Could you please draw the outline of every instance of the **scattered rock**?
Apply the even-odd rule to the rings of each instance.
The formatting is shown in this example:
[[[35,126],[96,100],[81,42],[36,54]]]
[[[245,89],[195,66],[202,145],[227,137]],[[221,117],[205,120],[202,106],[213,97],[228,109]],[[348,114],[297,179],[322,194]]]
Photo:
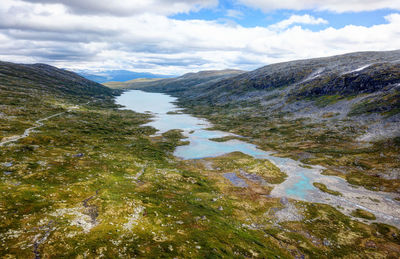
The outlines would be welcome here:
[[[79,153],[74,155],[72,156],[74,157],[78,157],[76,158],[82,157],[85,155],[83,153]]]
[[[367,242],[366,240],[365,247],[368,248],[376,248],[377,247],[375,243],[376,242],[374,242],[370,240],[368,240]]]
[[[287,205],[289,202],[287,198],[285,197],[281,197],[280,202],[282,205]]]
[[[134,212],[130,215],[129,214],[128,222],[123,225],[123,228],[126,230],[132,230],[133,226],[137,225],[140,218],[143,213],[145,208],[144,207],[139,205],[140,206],[138,206],[134,208]]]
[[[40,239],[40,235],[36,236],[34,242],[33,246],[34,248],[33,252],[35,257],[33,258],[38,259],[42,258],[40,257],[39,246],[47,240],[51,233],[55,228],[53,225],[56,223],[54,221],[50,221],[47,225],[39,227],[39,230],[44,230],[44,232]]]
[[[276,222],[296,221],[300,221],[303,220],[303,216],[300,213],[296,206],[291,203],[286,198],[282,201],[281,199],[281,204],[286,203],[285,206],[285,208],[281,209],[277,208],[279,209],[275,212]]]
[[[331,243],[328,239],[324,238],[323,241],[323,245],[326,246],[331,246]]]
[[[74,208],[66,208],[58,209],[54,212],[49,215],[53,216],[58,217],[66,219],[69,219],[70,225],[73,226],[81,227],[84,233],[89,233],[92,228],[96,226],[96,224],[93,224],[93,219],[88,215],[82,212],[86,209],[83,207],[76,207]]]
[[[9,167],[13,166],[13,163],[11,162],[6,162],[2,164],[4,167]]]

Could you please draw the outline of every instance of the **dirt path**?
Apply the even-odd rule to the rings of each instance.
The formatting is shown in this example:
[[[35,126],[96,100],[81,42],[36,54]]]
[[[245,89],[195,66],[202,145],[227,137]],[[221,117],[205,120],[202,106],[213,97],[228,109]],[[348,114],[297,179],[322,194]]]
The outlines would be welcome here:
[[[30,135],[35,129],[40,127],[44,125],[42,122],[52,118],[69,112],[73,110],[75,108],[69,108],[67,111],[58,113],[49,116],[35,121],[36,126],[26,129],[22,135],[18,135],[10,137],[7,138],[7,139],[0,142],[0,147],[4,146],[7,144],[17,141]],[[87,105],[92,102],[95,102],[92,100],[81,105]]]
[[[26,129],[22,135],[13,136],[8,138],[5,140],[0,142],[0,147],[10,143],[15,142],[30,135],[32,132],[34,130],[44,125],[42,122],[54,117],[59,116],[69,111],[69,110],[65,112],[61,112],[35,121],[36,126]]]

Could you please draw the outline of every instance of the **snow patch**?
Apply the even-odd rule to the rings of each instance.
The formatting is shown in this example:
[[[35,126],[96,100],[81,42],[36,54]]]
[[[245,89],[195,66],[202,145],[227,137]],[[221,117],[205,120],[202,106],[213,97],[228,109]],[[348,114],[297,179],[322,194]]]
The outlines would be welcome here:
[[[370,66],[374,64],[368,64],[366,65],[365,65],[354,70],[347,72],[343,73],[342,75],[348,74],[361,71]]]
[[[321,68],[313,72],[306,78],[299,83],[304,83],[312,80],[317,78],[321,76],[321,74],[325,69],[323,68]]]

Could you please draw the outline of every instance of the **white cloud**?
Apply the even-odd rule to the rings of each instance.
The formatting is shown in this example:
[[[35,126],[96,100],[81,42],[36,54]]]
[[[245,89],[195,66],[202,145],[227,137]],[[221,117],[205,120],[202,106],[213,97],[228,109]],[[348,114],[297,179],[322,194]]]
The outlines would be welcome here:
[[[272,29],[280,30],[285,29],[294,24],[306,24],[313,25],[324,24],[328,24],[328,21],[325,20],[321,18],[316,18],[307,14],[302,16],[298,15],[293,15],[287,19],[280,22],[269,27]]]
[[[386,16],[387,23],[368,27],[350,25],[340,29],[329,28],[318,31],[310,31],[294,24],[296,23],[319,20],[313,17],[290,20],[291,28],[285,21],[286,30],[274,30],[269,27],[245,27],[235,24],[228,24],[202,20],[175,20],[162,15],[149,13],[132,16],[93,15],[72,13],[60,4],[37,4],[7,0],[1,0],[0,11],[0,60],[20,62],[42,62],[71,69],[126,69],[156,73],[177,74],[198,70],[232,68],[251,69],[271,63],[296,59],[332,55],[355,51],[378,50],[388,50],[400,48],[400,14],[396,13]]]
[[[179,13],[186,13],[190,11],[196,11],[202,8],[210,7],[214,7],[218,5],[218,0],[114,0],[110,1],[94,0],[22,0],[22,1],[34,3],[53,4],[61,4],[74,13],[84,14],[107,15],[113,15],[130,16],[145,13],[152,13],[168,15]]]
[[[400,10],[400,0],[307,0],[303,1],[295,0],[238,0],[238,2],[251,7],[258,8],[264,11],[268,11],[281,9],[296,10],[327,10],[337,12],[351,12],[370,11],[382,9],[389,9]]]
[[[227,9],[226,16],[234,18],[243,18],[244,14],[241,11],[233,9],[229,9],[228,11]]]

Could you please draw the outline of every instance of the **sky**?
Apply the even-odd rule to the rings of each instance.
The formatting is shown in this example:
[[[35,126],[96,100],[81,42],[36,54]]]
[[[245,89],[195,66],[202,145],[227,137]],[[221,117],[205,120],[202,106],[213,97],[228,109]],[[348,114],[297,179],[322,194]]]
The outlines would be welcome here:
[[[210,0],[115,0],[111,1],[89,0],[0,0],[0,60],[21,63],[44,63],[76,71],[80,70],[93,71],[116,70],[120,69],[160,74],[177,75],[196,71],[232,68],[246,70],[252,70],[265,65],[285,61],[334,55],[359,51],[378,51],[400,49],[400,0]]]

